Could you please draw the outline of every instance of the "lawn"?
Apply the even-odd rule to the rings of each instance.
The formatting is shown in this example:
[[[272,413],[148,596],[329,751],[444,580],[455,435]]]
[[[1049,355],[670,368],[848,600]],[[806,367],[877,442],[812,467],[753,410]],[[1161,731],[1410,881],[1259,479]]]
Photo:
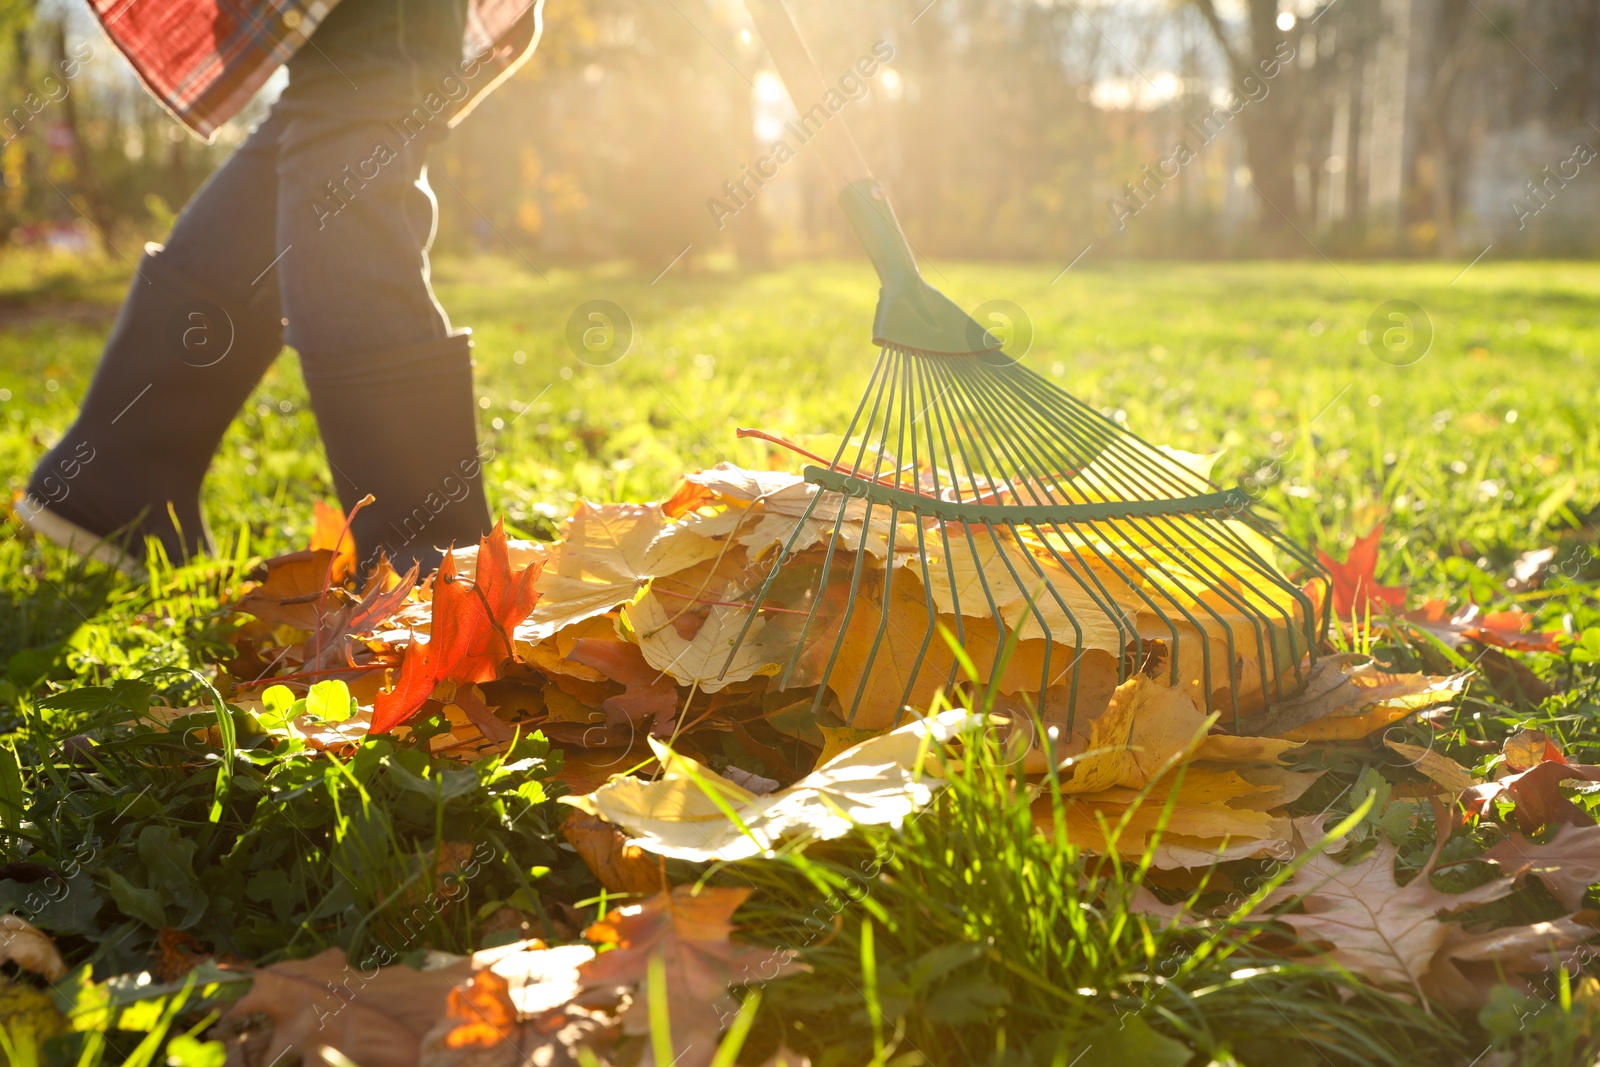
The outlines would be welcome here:
[[[205,950],[263,963],[386,939],[414,962],[424,947],[459,952],[504,939],[503,912],[525,915],[524,934],[569,939],[597,914],[597,887],[556,833],[557,812],[495,760],[445,798],[426,785],[448,774],[414,750],[394,757],[404,774],[317,758],[281,767],[261,748],[227,760],[146,734],[86,739],[128,703],[199,704],[230,624],[221,610],[253,560],[305,546],[315,500],[331,496],[303,383],[286,354],[231,431],[207,484],[207,511],[226,558],[159,572],[147,588],[81,565],[7,527],[0,553],[0,726],[23,774],[0,794],[21,799],[27,814],[0,813],[11,866],[0,870],[0,907],[28,914],[97,980],[152,969],[156,991]],[[1412,599],[1526,608],[1542,628],[1600,632],[1593,520],[1600,503],[1600,266],[1574,263],[1360,264],[1322,262],[1095,266],[1090,258],[1062,274],[1060,264],[928,266],[929,279],[964,307],[1005,300],[1026,315],[1027,364],[1149,440],[1203,453],[1225,448],[1214,480],[1244,486],[1293,538],[1342,558],[1355,538],[1384,523],[1378,580],[1411,586]],[[767,984],[744,1062],[758,1063],[782,1039],[826,1064],[1171,1062],[1176,1041],[1201,1063],[1427,1062],[1574,1062],[1597,1051],[1575,977],[1549,1004],[1510,990],[1482,1012],[1455,1016],[1348,981],[1336,968],[1304,958],[1268,961],[1226,921],[1204,931],[1155,928],[1082,888],[1085,858],[1040,836],[983,760],[903,834],[877,828],[773,862],[711,872],[755,889],[739,920],[754,941],[798,948],[810,971]],[[454,323],[473,327],[489,498],[514,535],[549,538],[577,501],[655,500],[671,492],[681,474],[727,459],[753,468],[787,461],[736,427],[792,436],[844,428],[872,363],[868,332],[877,287],[865,265],[803,265],[763,274],[531,270],[518,259],[444,260],[435,279]],[[115,305],[123,272],[116,266],[33,260],[0,265],[0,458],[17,493],[32,461],[69,422]],[[1482,777],[1516,725],[1545,729],[1574,763],[1600,759],[1600,640],[1575,640],[1558,653],[1488,654],[1447,729],[1405,724],[1393,736],[1441,747]],[[421,933],[398,933],[393,891],[443,839],[492,841],[498,852],[472,903]],[[162,1034],[201,1033],[212,1007],[239,991],[225,984],[109,1030],[105,1049],[74,1033],[44,1043],[45,1063],[152,1062]],[[629,351],[581,358],[568,346],[569,314],[586,300],[611,300],[632,321]],[[889,872],[809,942],[792,931],[866,866]],[[1476,656],[1383,637],[1370,649],[1397,666],[1445,672]],[[1382,749],[1345,751],[1321,788],[1340,794],[1383,763]],[[62,899],[28,910],[27,862],[70,874]],[[1434,841],[1428,819],[1398,835],[1402,862],[1417,870]],[[1424,326],[1406,336],[1377,314],[1394,300],[1421,307]],[[1519,556],[1556,547],[1546,580],[1511,582]],[[170,871],[152,906],[125,885],[133,869]],[[166,1053],[174,1064],[211,1064],[206,1046],[191,1040]],[[1548,918],[1548,899],[1516,899],[1517,922]],[[81,975],[54,991],[58,1005],[84,1003]]]

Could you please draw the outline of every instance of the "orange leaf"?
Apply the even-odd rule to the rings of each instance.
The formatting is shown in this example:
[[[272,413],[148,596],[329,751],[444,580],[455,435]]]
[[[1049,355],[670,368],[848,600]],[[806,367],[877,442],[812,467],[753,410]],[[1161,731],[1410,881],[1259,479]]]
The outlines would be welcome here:
[[[599,817],[573,808],[565,818],[561,828],[563,836],[572,844],[601,885],[610,892],[644,896],[661,889],[663,885],[660,861],[648,855],[639,847],[628,845],[624,834],[614,826]]]
[[[488,1049],[513,1038],[517,1030],[517,1009],[511,997],[508,982],[491,969],[478,970],[463,987],[452,987],[447,1000],[446,1017],[455,1025],[444,1037],[445,1046],[451,1049],[473,1048]]]
[[[356,544],[347,526],[345,513],[337,506],[318,501],[313,501],[313,529],[309,546],[311,551],[326,550],[334,553],[333,570],[333,584],[340,584],[354,574],[356,566]]]
[[[394,690],[377,695],[370,733],[384,733],[412,718],[439,682],[452,681],[466,685],[498,678],[503,663],[514,655],[511,639],[512,630],[530,614],[539,595],[534,586],[542,565],[532,564],[513,577],[510,569],[503,522],[481,540],[474,582],[459,578],[453,552],[446,555],[433,581],[432,626],[427,643],[414,642],[406,650],[400,679]]]
[[[1384,586],[1377,583],[1375,576],[1378,560],[1378,545],[1384,526],[1380,522],[1371,532],[1355,541],[1345,561],[1338,562],[1319,549],[1317,557],[1332,577],[1332,600],[1334,611],[1340,618],[1349,619],[1385,614],[1387,609],[1403,607],[1408,591],[1407,586]]]
[[[1532,631],[1533,617],[1528,613],[1518,610],[1481,613],[1478,605],[1470,605],[1451,616],[1445,601],[1434,599],[1427,602],[1419,609],[1405,613],[1402,618],[1419,628],[1430,633],[1452,648],[1457,648],[1467,640],[1519,651],[1559,652],[1558,639],[1563,635],[1563,631]]]
[[[300,630],[316,631],[322,622],[321,606],[330,564],[336,559],[331,549],[308,549],[272,558],[264,561],[265,579],[241,598],[234,606],[234,610],[248,613],[270,624],[285,624]],[[336,607],[337,602],[330,596],[327,601]]]

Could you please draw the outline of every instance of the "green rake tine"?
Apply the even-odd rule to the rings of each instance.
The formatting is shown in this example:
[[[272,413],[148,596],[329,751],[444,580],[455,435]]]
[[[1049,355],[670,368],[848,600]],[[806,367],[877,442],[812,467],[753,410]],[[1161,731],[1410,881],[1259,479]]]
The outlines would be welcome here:
[[[1210,633],[1184,608],[1173,600],[1173,605],[1178,606],[1202,639],[1203,682],[1208,690],[1208,695],[1213,687],[1213,673],[1211,667]],[[1230,665],[1235,655],[1234,637],[1231,627],[1224,622],[1220,613],[1212,605],[1202,605],[1208,613],[1226,629]],[[1151,565],[1171,581],[1173,574],[1143,547],[1138,544],[1138,549]],[[1171,677],[1175,683],[1178,676],[1178,661],[1179,639],[1174,628],[1173,633],[1173,664],[1171,664]],[[1136,530],[1144,530],[1156,535],[1161,528],[1153,521],[1144,526],[1138,518],[1128,518],[1127,522]],[[1238,707],[1237,686],[1230,686],[1230,701],[1234,707],[1234,722],[1237,729],[1238,717]],[[978,403],[978,397],[968,397],[963,389],[956,389],[954,393],[958,403]],[[1168,537],[1150,536],[1149,540],[1158,545],[1170,544]],[[969,425],[977,428],[981,435],[982,419],[972,418]],[[1261,648],[1262,658],[1266,657],[1266,650],[1259,639],[1259,625],[1251,621],[1252,625],[1258,625],[1258,648]],[[1246,609],[1235,601],[1229,601],[1239,608]],[[994,448],[989,446],[990,454],[994,454]],[[1000,426],[996,426],[994,432],[1000,432]],[[1175,523],[1179,520],[1168,520],[1168,523]],[[1048,464],[1046,464],[1046,474],[1048,474]],[[1232,679],[1232,669],[1228,676]],[[1226,589],[1222,591],[1227,598]]]
[[[776,558],[731,648],[718,677],[723,677],[737,652],[742,645],[786,558],[790,557],[793,546],[804,531],[807,523],[823,498],[824,492],[820,487],[812,497],[783,550]],[[844,519],[848,498],[841,498],[834,534],[830,539],[825,561],[807,617],[779,683],[779,689],[784,689],[805,646],[805,639],[825,593],[828,570]],[[842,440],[833,462],[836,466],[867,403],[870,392],[863,395],[851,420],[850,429]],[[869,386],[883,373],[886,360],[881,356],[874,367]]]
[[[1083,590],[1108,617],[1112,618],[1120,635],[1127,631],[1137,638],[1137,628],[1133,626],[1125,626],[1122,612],[1116,601],[1106,592],[1090,567],[1089,572],[1100,592],[1106,595],[1106,602],[1102,603],[1084,583],[1081,577],[1068,567],[1058,553],[1039,532],[1036,524],[1033,528],[1041,543],[1045,545],[1055,561],[1060,564],[1065,572],[1073,576]],[[1018,463],[1015,451],[1005,448],[1004,431],[999,434],[1001,447],[1006,451],[1014,466],[1021,470],[1022,464]],[[1065,497],[1065,491],[1057,480],[1055,473],[1048,473],[1044,476]],[[1062,609],[1070,618],[1072,614],[1063,600],[1057,594],[1057,600]],[[1035,500],[1039,500],[1037,490],[1030,487],[1029,492],[1033,494]],[[1026,443],[1018,441],[1019,446],[1026,447]],[[1081,631],[1079,637],[1079,643],[1077,647],[1081,647]],[[1125,637],[1121,643],[1125,647],[1127,642]],[[1121,671],[1119,666],[1119,676]],[[1046,467],[1048,471],[1048,463]]]
[[[779,690],[786,688],[794,668],[806,646],[806,639],[817,612],[822,604],[832,563],[840,538],[840,533],[845,517],[845,509],[841,500],[833,534],[829,539],[828,546],[811,605],[779,683]],[[819,693],[825,690],[827,671],[821,675],[822,684]],[[819,490],[814,499],[821,499],[825,492]],[[813,714],[817,707],[814,701]],[[829,668],[833,665],[830,659]]]
[[[1072,574],[1079,584],[1090,597],[1114,621],[1119,633],[1129,633],[1137,644],[1140,640],[1136,626],[1125,625],[1123,614],[1115,600],[1100,582],[1093,569],[1085,566],[1099,591],[1106,597],[1106,603],[1102,603],[1065,562],[1053,546],[1048,543],[1048,539],[1041,535],[1040,540],[1051,554],[1053,558],[1068,574]],[[1040,465],[1047,471],[1044,476],[1065,499],[1067,495],[1065,488],[1057,481],[1055,473],[1049,471],[1050,463]],[[1122,657],[1119,656],[1119,681],[1127,679],[1125,667],[1120,661]],[[1016,462],[1015,453],[1008,451],[1014,465],[1021,469],[1023,465]],[[1082,559],[1077,554],[1077,550],[1073,547],[1074,557],[1083,565]],[[1037,490],[1030,487],[1030,491],[1038,501]],[[1107,610],[1107,602],[1111,605],[1111,610]],[[1058,534],[1061,532],[1058,524],[1056,530]],[[1136,655],[1140,652],[1136,643]],[[1038,528],[1035,524],[1034,529],[1038,535]],[[1127,642],[1126,637],[1123,641],[1124,648]],[[1072,716],[1069,712],[1069,725]],[[1068,463],[1077,461],[1069,459]],[[1063,603],[1063,611],[1067,609]],[[1125,583],[1131,585],[1131,581]]]
[[[1277,676],[1278,661],[1276,641],[1268,641],[1261,628],[1264,622],[1269,631],[1275,631],[1276,627],[1272,619],[1260,610],[1234,594],[1223,583],[1214,583],[1212,588],[1238,610],[1255,632],[1263,694],[1273,689],[1266,670],[1269,659]],[[1248,591],[1271,603],[1273,599],[1252,579],[1239,573],[1226,561],[1219,558],[1187,528],[1188,524],[1176,519],[1168,519],[1167,526],[1173,536],[1167,540],[1176,544],[1181,538],[1228,575],[1238,580]],[[1217,533],[1225,541],[1232,541],[1236,547],[1254,561],[1263,576],[1272,570],[1244,541],[1228,533],[1225,526],[1218,526]],[[1228,627],[1230,657],[1233,653],[1232,627]],[[1121,467],[1120,460],[1111,456],[1108,450],[1106,457],[1111,463]],[[1292,625],[1292,619],[1285,611],[1282,616],[1286,625]],[[1237,700],[1234,698],[1235,724],[1237,728]],[[1201,572],[1210,570],[1202,564]],[[1296,589],[1294,595],[1301,596]]]
[[[957,643],[964,648],[966,643],[964,615],[960,610],[958,586],[948,524],[941,522],[938,526],[942,554],[951,590],[952,608]],[[937,447],[940,442],[944,445],[947,469],[950,473],[952,492],[959,495],[958,473],[939,410],[930,402],[917,417],[921,419],[930,409],[934,410],[934,420],[926,424],[929,438],[930,466],[937,468]],[[952,662],[946,681],[946,689],[953,696],[959,669],[958,662]],[[925,360],[916,363],[920,375],[926,368]],[[933,602],[931,580],[928,586],[928,601]],[[934,432],[936,428],[939,433],[936,440]],[[926,573],[926,559],[922,565]],[[936,611],[934,617],[935,624],[938,616]]]
[[[1062,614],[1066,614],[1067,619],[1074,628],[1075,637],[1078,637],[1074,647],[1078,649],[1078,654],[1074,662],[1081,661],[1083,650],[1083,627],[1079,623],[1059,591],[1047,584],[1046,585],[1062,610]],[[1047,682],[1050,677],[1050,661],[1053,650],[1051,646],[1054,636],[1050,629],[1043,618],[1043,614],[1037,608],[1037,604],[1030,600],[1030,608],[1034,612],[1041,630],[1045,634],[1046,642],[1045,677]],[[1077,720],[1077,696],[1078,674],[1075,669],[1072,677],[1072,693],[1074,693],[1074,698],[1070,703],[1067,712],[1067,728],[1072,728]],[[967,402],[975,405],[982,406],[982,401],[978,394],[965,395],[965,390],[960,389],[956,389],[951,391],[963,398],[963,402]],[[1122,633],[1122,612],[1118,607],[1114,613],[1107,611],[1107,616],[1114,617],[1117,621],[1117,627],[1118,633]],[[1123,671],[1122,656],[1118,656],[1118,680],[1122,680]],[[1043,707],[1043,703],[1048,695],[1044,689],[1048,689],[1048,682],[1040,692],[1040,707]],[[1016,455],[1008,453],[1008,458],[1010,458],[1013,466],[1022,469],[1022,464],[1016,461]],[[1054,482],[1054,476],[1048,469],[1049,464],[1045,464],[1045,474],[1043,477],[1050,478],[1050,482]],[[1034,495],[1035,501],[1038,501],[1038,490],[1033,486],[1029,486],[1029,493]],[[1013,535],[1021,543],[1021,537],[1013,524],[1011,528]],[[995,445],[990,445],[986,442],[981,442],[989,448],[990,454],[994,454]],[[1040,574],[1043,578],[1043,568],[1038,568],[1037,559],[1034,564]],[[1006,560],[1005,554],[1002,549],[1002,557],[1006,562],[1006,566],[1010,567],[1010,560]],[[1060,561],[1059,554],[1051,550],[1053,557]],[[975,426],[981,424],[977,418],[970,422]],[[1005,451],[1005,442],[1002,441],[997,445]],[[1176,656],[1174,656],[1174,677],[1176,677]],[[1000,427],[997,427],[997,439],[1000,434]],[[1070,575],[1070,568],[1065,568]],[[1035,533],[1037,533],[1037,526],[1035,526]],[[997,549],[1001,546],[997,544]],[[1018,586],[1021,587],[1021,581]],[[994,670],[998,670],[998,666]]]
[[[858,598],[852,594],[846,608],[826,666],[822,673],[817,695],[813,702],[813,715],[819,708],[827,690],[827,680],[831,677],[839,655],[842,650]],[[860,588],[860,578],[868,553],[863,545],[857,552],[851,579],[851,590]],[[874,502],[868,497],[865,510],[866,516],[863,526],[863,543],[865,538],[865,531],[869,523]],[[853,723],[857,709],[853,702],[845,717],[846,726]],[[870,674],[871,656],[866,661],[866,672]],[[893,567],[888,567],[887,571],[892,572]]]
[[[791,556],[793,547],[803,533],[822,495],[820,489],[811,499],[788,540],[774,558],[773,564],[752,601],[752,605],[718,676],[719,681],[724,677],[736,653],[741,646],[778,576],[785,559]],[[783,689],[783,681],[778,688]]]
[[[894,575],[897,569],[893,564],[894,552],[897,530],[897,508],[891,507],[891,522],[886,561],[879,625],[864,662],[866,666],[858,683],[850,706],[851,710],[846,720],[847,725],[853,724],[855,715],[866,691],[872,668],[889,624],[889,616],[892,599]],[[894,725],[898,726],[904,701],[900,707],[896,709]],[[867,554],[864,549],[858,553],[858,566]],[[842,627],[836,650],[842,646],[844,632]]]
[[[860,536],[850,586],[852,593],[839,626],[839,630],[821,678],[813,705],[813,715],[819,709],[828,689],[827,681],[831,678],[856,608],[857,598],[854,594],[861,586],[861,576],[869,551],[866,544],[871,527],[871,520],[875,501],[868,495],[865,504]],[[869,431],[876,423],[880,404],[892,410],[896,376],[885,373],[873,402],[868,424]],[[887,442],[887,423],[885,423],[879,442],[871,485],[876,484]],[[845,497],[841,502],[840,516],[835,533],[835,542],[851,498]],[[863,434],[858,452],[857,470],[867,447],[868,435]],[[853,700],[846,716],[846,725],[853,724],[857,708]],[[863,685],[870,672],[872,659],[869,654],[863,676]],[[886,572],[893,572],[893,557],[886,559]],[[888,393],[888,405],[883,405],[886,389]],[[829,554],[830,558],[835,544],[830,543]],[[881,610],[887,612],[887,601]],[[827,571],[825,566],[823,588]]]
[[[886,350],[880,350],[879,358],[875,361],[871,377],[843,436],[830,467],[832,469],[840,469],[839,465],[867,405],[868,399],[876,394],[875,386],[879,383],[880,376],[886,376],[892,360],[891,354]]]
[[[896,712],[895,725],[899,724],[900,717],[909,705],[937,627],[937,608],[932,595],[927,566],[925,532],[922,516],[913,511],[912,516],[916,532],[920,563],[923,574],[924,603],[928,614],[928,625],[910,669]],[[915,361],[901,358],[900,362],[906,379],[906,386],[902,391],[902,409],[898,427],[897,458],[904,458],[907,442],[910,447],[910,468],[914,490],[920,477],[921,466],[915,420],[908,417],[913,395],[921,395],[913,386],[921,368]],[[892,521],[888,565],[893,568],[899,523]],[[887,576],[884,600],[885,625],[891,597]],[[930,464],[932,471],[932,492],[938,494],[937,465]],[[897,470],[896,487],[901,482]]]
[[[963,523],[963,528],[966,532],[966,541],[971,550],[973,563],[973,572],[978,578],[978,584],[984,592],[984,598],[989,604],[989,611],[995,622],[995,659],[990,671],[990,677],[995,677],[1000,671],[1005,653],[1005,619],[995,603],[994,592],[989,586],[989,580],[978,562],[978,543],[974,538],[971,523]],[[995,549],[1016,582],[1016,573],[992,525],[985,525],[989,533],[990,541],[994,541]],[[968,472],[968,480],[978,486],[978,478],[973,471],[973,464],[957,434],[957,447],[962,455],[962,462]],[[950,584],[950,599],[956,611],[960,615],[960,600],[953,580]],[[1048,629],[1040,616],[1040,629]],[[983,482],[992,483],[992,478],[985,477]],[[936,412],[933,418],[940,418]],[[1019,590],[1023,586],[1018,582]]]
[[[893,594],[893,584],[896,568],[895,555],[898,532],[898,506],[891,505],[879,625],[864,662],[865,666],[850,705],[847,724],[853,723],[871,676],[871,672],[888,627]],[[857,554],[857,576],[867,554],[865,539],[873,501],[869,500],[867,506],[868,524],[863,526],[863,538]],[[902,417],[895,455],[898,464],[904,452],[904,424]],[[836,644],[835,657],[840,652],[854,601],[852,597],[852,603]],[[910,389],[906,387],[899,390],[902,409],[907,405]],[[894,725],[898,726],[906,701],[904,698],[895,713]],[[920,660],[913,667],[907,690],[913,687]],[[901,467],[897,466],[894,474],[895,486],[899,487],[901,479]],[[887,444],[887,420],[883,440]],[[824,676],[831,675],[832,662]],[[903,360],[896,361],[903,366]]]

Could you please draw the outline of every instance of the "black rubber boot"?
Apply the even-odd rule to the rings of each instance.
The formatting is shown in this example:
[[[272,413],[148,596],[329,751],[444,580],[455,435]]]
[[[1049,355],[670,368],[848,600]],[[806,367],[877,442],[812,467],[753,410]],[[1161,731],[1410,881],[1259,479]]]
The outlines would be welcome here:
[[[368,493],[375,499],[355,515],[351,527],[363,565],[370,568],[381,551],[402,574],[415,562],[425,574],[437,566],[444,547],[474,545],[490,529],[489,512],[482,487],[481,460],[477,444],[470,334],[465,332],[411,346],[342,361],[302,358],[302,366],[337,492],[347,515]]]
[[[282,320],[276,311],[221,297],[164,263],[160,249],[151,245],[142,259],[74,424],[34,469],[21,510],[25,517],[43,511],[99,538],[126,530],[129,554],[142,557],[145,535],[159,537],[170,559],[181,560],[212,547],[200,507],[200,484],[224,433],[282,347]],[[275,291],[264,295],[275,304]]]

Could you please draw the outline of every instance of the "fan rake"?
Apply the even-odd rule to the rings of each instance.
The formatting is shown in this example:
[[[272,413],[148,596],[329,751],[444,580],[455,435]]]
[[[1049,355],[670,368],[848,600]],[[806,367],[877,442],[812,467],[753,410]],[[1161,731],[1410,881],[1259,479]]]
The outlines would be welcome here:
[[[996,337],[923,280],[881,184],[872,179],[839,116],[814,139],[830,169],[845,180],[839,202],[882,280],[872,339],[880,351],[865,393],[830,460],[803,468],[811,494],[789,537],[775,554],[731,647],[729,664],[761,618],[780,612],[794,643],[778,685],[816,684],[815,712],[832,693],[845,723],[880,727],[970,681],[982,681],[1071,727],[1076,713],[1137,673],[1189,692],[1200,709],[1222,712],[1234,724],[1297,687],[1328,613],[1285,576],[1278,560],[1318,573],[1317,561],[1255,513],[1247,493],[1211,484],[1206,463],[1147,443],[1007,355]],[[746,0],[794,101],[821,100],[825,86],[781,0]]]

